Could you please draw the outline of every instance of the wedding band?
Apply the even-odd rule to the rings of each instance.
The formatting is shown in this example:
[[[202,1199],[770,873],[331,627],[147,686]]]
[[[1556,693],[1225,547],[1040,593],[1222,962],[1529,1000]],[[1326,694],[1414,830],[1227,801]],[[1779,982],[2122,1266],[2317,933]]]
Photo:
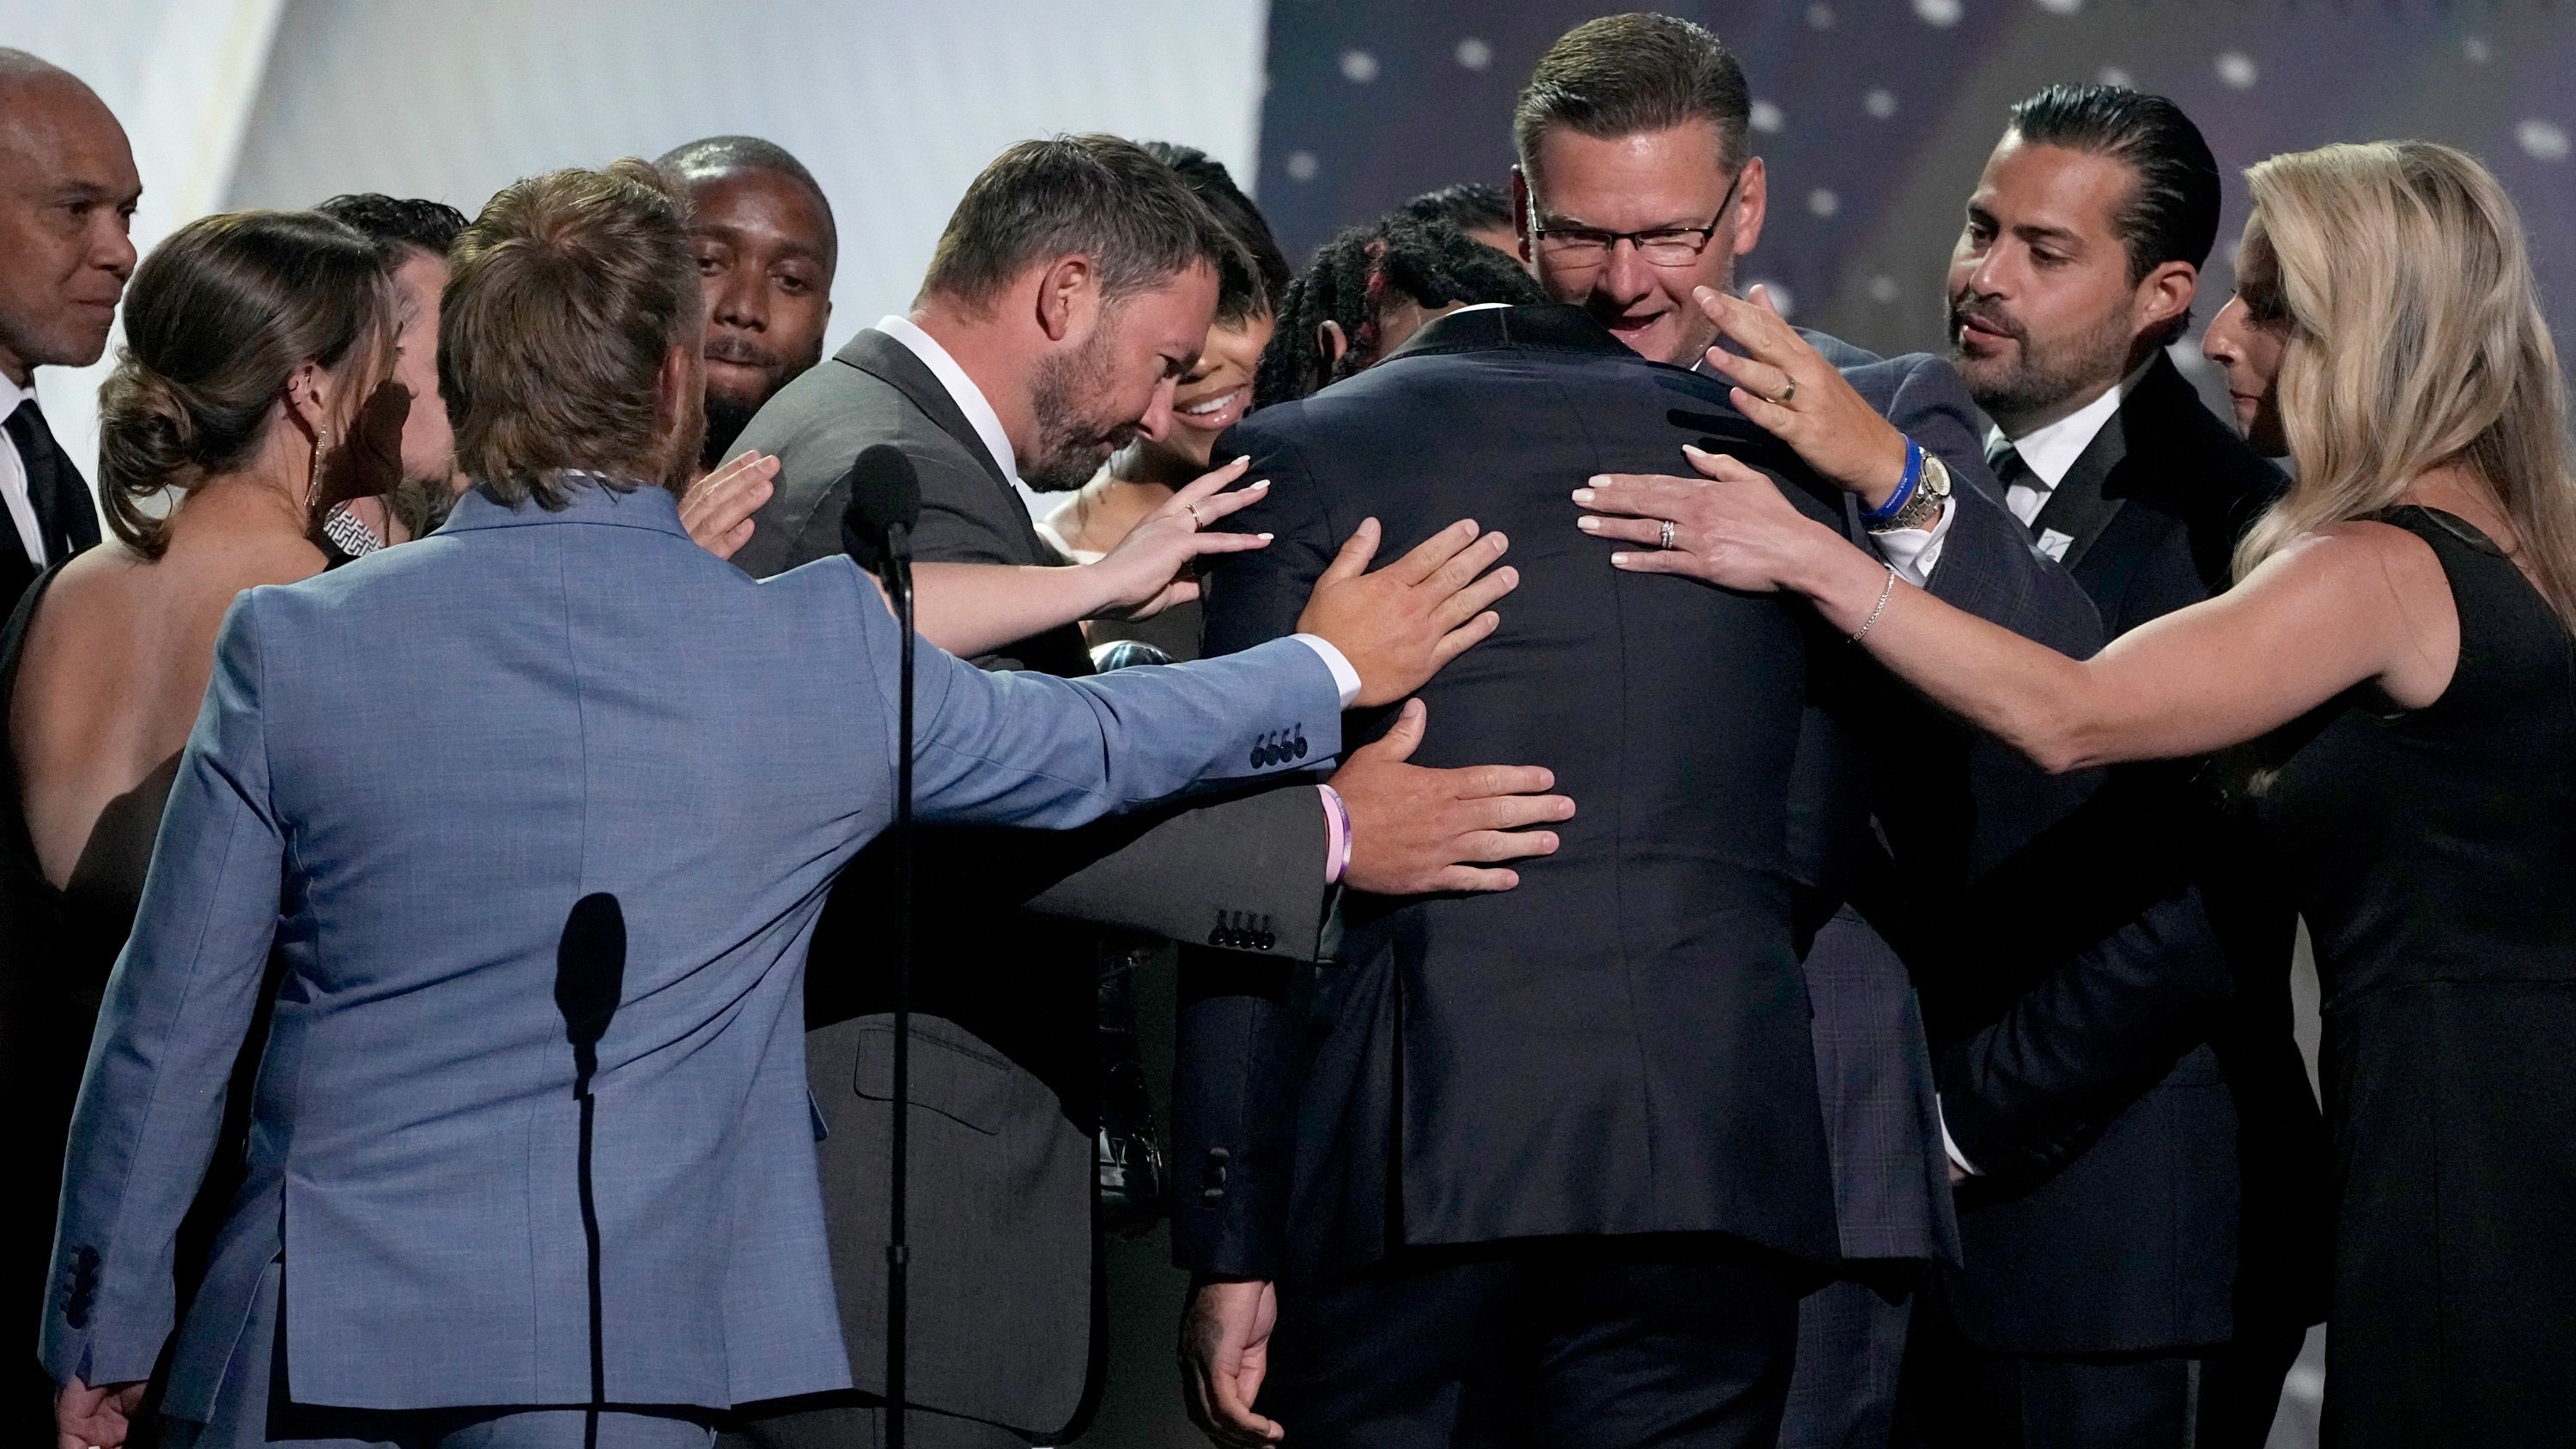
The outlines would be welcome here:
[[[1785,406],[1793,402],[1796,389],[1796,383],[1794,378],[1786,378],[1784,382],[1783,390],[1776,401],[1781,405]]]
[[[1659,548],[1670,549],[1674,547],[1676,526],[1672,520],[1664,520],[1661,525],[1659,543]]]
[[[1185,509],[1192,518],[1195,526],[1204,526],[1194,504],[1184,504]]]

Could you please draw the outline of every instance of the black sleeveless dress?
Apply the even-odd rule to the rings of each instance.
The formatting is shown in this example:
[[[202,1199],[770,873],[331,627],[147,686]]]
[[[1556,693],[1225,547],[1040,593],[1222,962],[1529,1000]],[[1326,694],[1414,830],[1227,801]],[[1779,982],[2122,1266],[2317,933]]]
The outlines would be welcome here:
[[[25,1188],[16,1226],[0,1236],[0,1303],[33,1309],[48,1278],[52,1227],[69,1123],[106,980],[132,925],[163,804],[175,776],[175,759],[106,809],[65,890],[54,887],[42,871],[26,822],[22,784],[7,724],[13,710],[20,661],[30,623],[61,566],[57,563],[26,589],[0,638],[0,1085],[9,1106],[0,1116],[0,1158]],[[0,1386],[10,1403],[0,1415],[9,1442],[42,1442],[51,1432],[51,1387],[40,1370],[22,1370]]]
[[[181,757],[173,755],[103,809],[64,889],[45,877],[26,821],[22,778],[7,722],[14,711],[21,660],[34,617],[62,565],[58,563],[27,588],[0,636],[0,1089],[8,1093],[0,1120],[0,1158],[24,1186],[24,1210],[8,1217],[18,1225],[0,1232],[0,1309],[33,1308],[49,1284],[52,1233],[70,1123],[107,982],[134,923],[166,801]],[[227,1200],[240,1179],[250,1091],[281,961],[273,956],[258,1010],[233,1074],[219,1153],[180,1233],[177,1257],[182,1300],[192,1288]],[[53,1385],[29,1357],[14,1378],[0,1377],[0,1443],[51,1443]]]
[[[2460,618],[2460,654],[2451,684],[2432,706],[2389,717],[2347,697],[2285,731],[2286,759],[2256,805],[2273,867],[2289,882],[2313,936],[2324,1001],[2323,1074],[2336,1195],[2334,1284],[2327,1340],[2326,1441],[2332,1447],[2576,1445],[2576,1080],[2576,643],[2521,572],[2472,526],[2449,514],[2409,505],[2377,516],[2424,539],[2441,559]]]

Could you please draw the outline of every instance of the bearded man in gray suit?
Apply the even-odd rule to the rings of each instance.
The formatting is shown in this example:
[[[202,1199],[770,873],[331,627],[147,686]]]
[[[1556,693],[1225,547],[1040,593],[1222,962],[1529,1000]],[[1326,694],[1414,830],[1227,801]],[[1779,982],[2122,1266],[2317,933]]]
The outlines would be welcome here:
[[[1317,954],[1335,890],[1494,889],[1514,879],[1493,863],[1553,847],[1546,833],[1507,830],[1571,813],[1544,771],[1428,771],[1383,748],[1322,781],[1244,793],[1056,837],[998,830],[932,836],[919,873],[922,962],[978,962],[978,989],[917,996],[915,1092],[908,1431],[915,1445],[1018,1446],[1073,1438],[1096,1398],[1101,1284],[1092,1151],[1098,1066],[1092,979],[1102,926],[1214,948],[1184,979],[1177,1114],[1215,1147],[1179,1169],[1187,1196],[1226,1198],[1263,1190],[1252,1154],[1226,1150],[1245,1090],[1274,1064],[1246,1053],[1251,997]],[[1020,490],[1079,487],[1128,437],[1168,427],[1173,388],[1195,361],[1221,292],[1251,275],[1240,247],[1168,165],[1114,137],[1079,135],[1014,145],[977,177],[948,223],[912,311],[884,319],[777,394],[737,444],[779,457],[777,485],[734,561],[757,577],[844,551],[845,472],[863,447],[891,443],[914,462],[924,503],[914,541],[924,631],[937,638],[952,609],[1027,588],[1054,600],[1023,635],[979,657],[988,667],[1082,677],[1093,669],[1077,626],[1112,601],[1099,567],[1072,567],[1037,535]],[[886,996],[878,980],[834,975],[809,990],[810,1077],[825,1134],[820,1153],[844,1323],[862,1390],[881,1387],[885,1290]],[[767,1446],[863,1446],[883,1428],[864,1394],[744,1423],[743,1439]],[[1473,576],[1498,556],[1504,541],[1463,527],[1347,587]],[[817,964],[840,959],[885,896],[864,860],[839,890],[815,945]],[[1313,741],[1288,732],[1257,749],[1318,766]]]

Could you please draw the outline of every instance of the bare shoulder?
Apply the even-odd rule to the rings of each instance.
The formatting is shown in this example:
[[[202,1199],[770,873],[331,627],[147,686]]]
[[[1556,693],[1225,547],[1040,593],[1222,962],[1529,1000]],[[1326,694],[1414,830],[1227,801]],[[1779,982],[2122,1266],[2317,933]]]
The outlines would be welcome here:
[[[2391,704],[2403,709],[2422,708],[2441,698],[2459,662],[2460,620],[2447,575],[2431,546],[2417,535],[2389,523],[2355,520],[2325,526],[2286,545],[2258,574],[2280,567],[2280,585],[2305,591],[2315,604],[2335,612],[2377,642],[2377,686]]]
[[[2438,557],[2421,537],[2391,523],[2368,520],[2350,520],[2323,526],[2284,545],[2275,560],[2300,577],[2341,589],[2384,593],[2399,601],[2410,602],[2437,597],[2447,602],[2450,588]]]

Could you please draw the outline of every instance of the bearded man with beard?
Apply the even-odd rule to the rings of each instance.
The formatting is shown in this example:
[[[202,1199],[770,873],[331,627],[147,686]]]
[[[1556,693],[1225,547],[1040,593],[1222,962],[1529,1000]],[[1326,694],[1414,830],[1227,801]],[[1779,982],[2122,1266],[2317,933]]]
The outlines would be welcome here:
[[[1939,1268],[1916,1316],[1900,1394],[1924,1441],[1936,1445],[2262,1445],[2270,1431],[2285,1374],[2325,1305],[2324,1128],[2291,1032],[2292,914],[2273,869],[2251,850],[2206,758],[2114,767],[2079,834],[2057,841],[2065,875],[2014,891],[2017,930],[2039,915],[2112,908],[2122,893],[2180,861],[2214,928],[2124,956],[2082,952],[2025,972],[1995,971],[1991,954],[1918,970],[1944,1117],[1957,1164],[1961,1262]],[[2183,334],[2220,213],[2220,171],[2198,128],[2169,99],[2111,85],[2059,85],[2020,101],[1968,200],[1946,283],[1951,357],[1992,426],[1985,449],[2012,513],[2092,598],[2112,638],[2227,589],[2237,536],[2279,492],[2281,476],[2200,402],[2166,350]]]
[[[1418,768],[1399,744],[1354,754],[1333,776],[1052,835],[1000,830],[924,832],[918,869],[912,1072],[909,1437],[916,1446],[1053,1444],[1076,1437],[1095,1397],[1099,1248],[1094,1205],[1098,1067],[1096,973],[1105,927],[1219,948],[1198,981],[1183,979],[1175,1115],[1209,1160],[1182,1167],[1194,1195],[1240,1200],[1285,1188],[1238,1131],[1246,1092],[1281,1063],[1247,1057],[1248,1021],[1318,949],[1334,891],[1507,890],[1517,879],[1491,862],[1555,848],[1549,833],[1507,831],[1571,814],[1544,770]],[[913,536],[924,629],[957,594],[1083,574],[1042,543],[1019,490],[1072,491],[1131,439],[1165,437],[1176,383],[1195,364],[1217,308],[1222,275],[1248,267],[1239,244],[1168,165],[1127,140],[1080,134],[1012,146],[972,183],[946,226],[910,314],[886,317],[777,393],[734,443],[778,458],[777,485],[733,562],[762,578],[844,550],[845,473],[862,448],[890,443],[915,465],[923,508]],[[878,1443],[884,1342],[890,1051],[885,981],[837,968],[808,983],[808,1060],[836,1289],[859,1395],[746,1419],[730,1442],[781,1449]],[[853,960],[892,904],[888,873],[864,857],[838,884],[811,949],[817,963]],[[990,651],[978,663],[1071,676],[1092,672],[1079,625],[1063,621]],[[1501,552],[1467,525],[1360,581],[1473,574]],[[1186,580],[1154,603],[1196,597]]]

